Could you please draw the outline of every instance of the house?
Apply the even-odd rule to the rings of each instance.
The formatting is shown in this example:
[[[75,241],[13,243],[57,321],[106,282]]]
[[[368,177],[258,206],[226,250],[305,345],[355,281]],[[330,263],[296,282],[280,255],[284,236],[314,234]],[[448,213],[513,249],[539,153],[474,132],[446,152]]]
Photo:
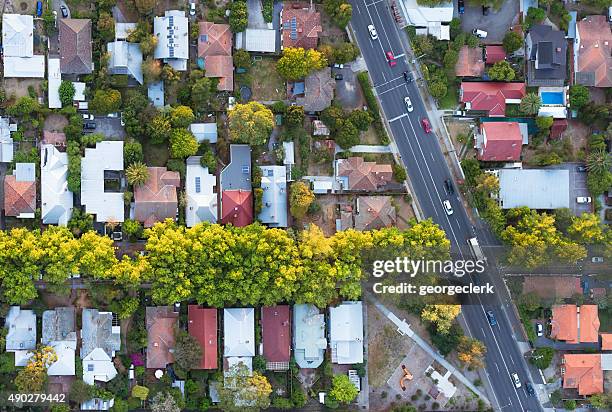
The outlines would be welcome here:
[[[228,24],[218,24],[211,22],[199,22],[198,53],[199,63],[202,62],[206,77],[219,78],[218,90],[225,91],[233,91],[233,74],[232,45],[232,33]]]
[[[9,119],[6,117],[0,117],[0,163],[11,163],[13,160],[13,155],[14,149],[13,144],[13,140],[10,133],[17,130],[17,124],[9,124]]]
[[[177,190],[180,186],[180,172],[168,171],[166,167],[147,167],[149,176],[145,183],[134,187],[134,219],[143,223],[145,227],[151,227],[157,222],[161,222],[168,218],[175,220],[177,213],[178,203]]]
[[[235,40],[235,49],[243,49],[250,52],[259,53],[276,53],[276,39],[277,31],[273,29],[269,29],[247,28],[244,32],[236,33]]]
[[[34,55],[33,50],[33,16],[29,15],[11,14],[5,13],[2,17],[2,36],[4,77],[9,78],[13,77],[20,78],[44,78],[45,74],[45,55]]]
[[[249,371],[252,371],[252,359],[255,355],[254,314],[254,308],[226,308],[224,311],[224,351],[223,355],[225,359],[224,366],[224,370],[228,371],[235,365],[239,363],[243,363]]]
[[[107,382],[113,379],[118,373],[113,363],[116,351],[119,351],[121,347],[121,334],[118,317],[111,312],[101,312],[96,309],[89,309],[85,308],[82,312],[81,347],[80,352],[80,356],[83,362],[83,381],[89,385],[93,385],[95,381]]]
[[[347,301],[336,307],[330,307],[329,312],[329,321],[330,319],[329,334],[332,363],[343,364],[356,364],[363,363],[363,309],[361,301]]]
[[[201,143],[205,140],[212,144],[217,143],[217,139],[218,135],[217,130],[217,123],[192,123],[189,127],[189,129],[199,143]]]
[[[159,82],[152,83],[148,85],[147,92],[148,99],[151,101],[154,107],[159,108],[164,107],[165,103],[164,102],[164,81],[157,81]]]
[[[68,190],[67,178],[68,172],[68,158],[66,153],[59,152],[55,146],[49,143],[41,145],[41,212],[43,224],[50,224],[66,226],[72,215],[73,205],[73,193]]]
[[[115,40],[127,40],[130,34],[136,30],[137,30],[137,23],[124,23],[116,22],[115,25]]]
[[[500,45],[485,45],[485,56],[486,64],[492,65],[498,62],[506,60],[506,53],[504,48]]]
[[[15,359],[15,366],[26,366],[32,354],[30,351],[36,349],[37,331],[36,314],[31,310],[23,310],[18,306],[11,306],[5,318],[5,322],[4,326],[6,330],[5,351],[14,353]]]
[[[567,119],[563,118],[564,119],[554,119],[550,131],[550,133],[549,137],[553,139],[555,139],[561,137],[562,133],[568,128],[568,123]]]
[[[505,116],[506,104],[519,104],[526,93],[526,87],[524,83],[479,82],[462,82],[460,89],[460,102],[465,104],[465,110],[484,112],[485,116]]]
[[[143,58],[142,52],[140,49],[140,45],[136,43],[129,43],[126,41],[120,40],[116,40],[107,44],[107,51],[110,56],[108,63],[109,74],[116,75],[126,75],[135,80],[140,84],[144,84],[142,68]]]
[[[58,58],[48,58],[47,64],[48,72],[48,107],[52,109],[58,109],[62,107],[62,105],[59,96],[59,88],[61,84],[62,80],[61,76],[60,59]]]
[[[146,307],[147,348],[146,368],[155,369],[165,369],[167,365],[174,362],[175,334],[175,330],[178,326],[179,313],[174,311],[173,307],[169,306],[162,306],[158,307]]]
[[[262,307],[261,318],[262,333],[263,351],[263,355],[266,360],[266,369],[271,370],[280,371],[289,370],[291,337],[290,310],[289,305],[278,305],[269,307]]]
[[[483,75],[485,68],[482,52],[482,48],[479,47],[471,48],[465,45],[459,50],[458,59],[455,68],[455,73],[457,77],[480,77]]]
[[[292,174],[292,168],[295,163],[295,151],[294,142],[293,141],[289,142],[282,142],[283,147],[284,155],[283,163],[286,169],[286,179],[288,182],[293,181]]]
[[[555,339],[564,341],[569,344],[588,343],[599,343],[599,337],[598,333],[600,324],[598,316],[598,310],[597,305],[584,305],[580,306],[566,304],[562,305],[553,305],[551,324],[552,327],[550,336]]]
[[[35,217],[36,207],[36,176],[34,163],[16,163],[15,168],[12,175],[6,175],[4,179],[4,207],[5,215],[20,218],[26,218],[30,219]]]
[[[305,112],[319,112],[330,106],[334,97],[335,83],[331,76],[331,67],[326,67],[321,70],[316,71],[307,76],[304,82],[304,86],[303,97],[296,97],[296,104],[302,106],[303,106]]]
[[[92,52],[92,24],[90,19],[79,19],[63,18],[58,21],[59,30],[60,66],[62,74],[87,74],[92,73],[93,69]]]
[[[601,338],[601,350],[604,351],[612,351],[612,333],[602,333],[600,334]]]
[[[526,276],[524,279],[522,289],[523,294],[534,293],[541,298],[548,301],[554,301],[558,299],[565,299],[570,298],[576,294],[582,294],[583,290],[581,286],[580,277],[564,276],[547,276],[545,282],[542,282],[542,278],[538,276]]]
[[[388,164],[377,164],[374,162],[365,162],[363,158],[359,157],[351,157],[347,159],[338,159],[335,164],[336,174],[336,178],[341,182],[343,190],[356,191],[376,191],[385,186],[392,178],[392,167]]]
[[[355,229],[363,231],[368,230],[378,229],[395,226],[396,222],[396,210],[392,202],[392,197],[388,196],[361,196],[357,198],[355,221],[354,225]]]
[[[592,15],[584,18],[576,23],[576,36],[573,49],[574,55],[574,62],[575,82],[586,86],[603,88],[612,87],[612,32],[609,23],[604,15]]]
[[[77,345],[76,322],[76,313],[74,307],[58,307],[53,310],[48,310],[43,312],[42,321],[42,337],[41,344],[53,347],[57,356],[57,360],[46,369],[49,376],[75,376],[75,354]]]
[[[247,145],[241,144],[237,145],[233,144],[230,147],[230,163],[221,171],[221,187],[222,191],[221,204],[221,221],[224,225],[230,223],[238,227],[245,226],[253,222],[253,200],[251,180],[251,148]]]
[[[523,133],[518,122],[482,122],[480,128],[480,133],[476,136],[475,143],[478,152],[477,156],[480,161],[519,161],[521,157],[522,146],[527,135],[527,128],[525,123]]]
[[[263,191],[261,211],[258,216],[259,221],[271,227],[279,227],[283,228],[287,227],[287,193],[286,170],[286,166],[261,166],[262,175],[261,182],[261,188]]]
[[[577,389],[579,395],[584,396],[590,395],[598,393],[603,393],[604,388],[602,364],[602,354],[563,354],[561,371],[563,376],[563,388],[568,389]]]
[[[308,304],[298,304],[293,306],[293,343],[294,355],[296,362],[300,368],[304,368],[313,369],[318,367],[322,364],[327,346],[327,341],[325,337],[325,318],[316,306]]]
[[[121,173],[124,167],[123,160],[123,141],[103,141],[97,143],[95,148],[86,148],[81,163],[81,202],[85,207],[87,213],[96,215],[96,222],[124,222],[124,198],[121,189]]]
[[[531,27],[526,38],[526,50],[528,59],[527,66],[527,82],[528,86],[563,86],[566,78],[567,41],[564,32],[559,30],[554,30],[550,25],[538,24]]]
[[[176,10],[166,10],[164,16],[158,16],[154,17],[154,33],[158,40],[157,44],[154,51],[154,59],[161,59],[178,71],[186,71],[189,53],[188,21],[184,11]]]
[[[504,209],[509,209],[524,206],[534,209],[549,210],[561,208],[568,208],[570,204],[569,199],[569,171],[560,169],[499,169],[499,177],[500,187],[499,196],[499,200],[500,206]]]
[[[415,26],[417,35],[430,35],[439,40],[450,40],[450,28],[449,24],[453,18],[453,2],[443,2],[433,7],[429,7],[424,5],[420,5],[417,0],[398,0],[397,3],[400,8],[396,8],[403,18],[404,25]]]
[[[216,183],[216,176],[209,173],[208,168],[202,167],[200,162],[201,156],[190,156],[186,162],[186,214],[185,219],[187,227],[192,227],[202,222],[216,223],[218,214],[218,195],[215,191]]]
[[[188,305],[188,333],[198,341],[202,350],[202,357],[199,365],[194,365],[192,369],[217,369],[217,351],[218,347],[217,326],[217,309],[213,308],[203,308],[197,305]]]
[[[305,2],[285,2],[282,9],[280,16],[282,26],[281,49],[288,48],[292,48],[315,49],[318,44],[318,36],[323,31],[321,23],[321,15],[309,4]]]

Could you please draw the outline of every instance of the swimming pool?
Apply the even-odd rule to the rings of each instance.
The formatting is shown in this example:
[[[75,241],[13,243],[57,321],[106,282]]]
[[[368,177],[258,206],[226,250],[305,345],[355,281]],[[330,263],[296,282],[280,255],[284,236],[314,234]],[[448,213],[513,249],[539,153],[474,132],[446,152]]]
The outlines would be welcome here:
[[[564,93],[562,92],[541,92],[540,94],[542,102],[542,104],[551,105],[563,105],[564,103]]]

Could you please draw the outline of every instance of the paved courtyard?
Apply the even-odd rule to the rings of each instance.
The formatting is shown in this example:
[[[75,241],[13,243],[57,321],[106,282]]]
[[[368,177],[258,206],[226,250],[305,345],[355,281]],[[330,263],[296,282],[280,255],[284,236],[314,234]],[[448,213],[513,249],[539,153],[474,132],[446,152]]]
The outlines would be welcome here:
[[[483,15],[481,6],[474,6],[466,2],[465,7],[465,13],[460,15],[461,21],[461,27],[463,31],[470,32],[474,29],[486,30],[488,34],[486,38],[481,40],[483,43],[496,44],[501,43],[505,34],[509,29],[519,12],[519,3],[514,0],[506,0],[498,11],[490,7],[488,16]]]

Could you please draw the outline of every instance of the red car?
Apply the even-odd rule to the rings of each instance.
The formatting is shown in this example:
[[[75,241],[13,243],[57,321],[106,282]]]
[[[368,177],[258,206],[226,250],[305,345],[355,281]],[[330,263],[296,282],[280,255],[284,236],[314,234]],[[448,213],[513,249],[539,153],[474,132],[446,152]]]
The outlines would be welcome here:
[[[425,132],[426,133],[430,133],[432,130],[430,123],[427,118],[422,118],[421,121],[422,126]]]
[[[392,51],[387,51],[386,53],[386,57],[388,61],[389,66],[394,67],[397,63],[393,54]]]

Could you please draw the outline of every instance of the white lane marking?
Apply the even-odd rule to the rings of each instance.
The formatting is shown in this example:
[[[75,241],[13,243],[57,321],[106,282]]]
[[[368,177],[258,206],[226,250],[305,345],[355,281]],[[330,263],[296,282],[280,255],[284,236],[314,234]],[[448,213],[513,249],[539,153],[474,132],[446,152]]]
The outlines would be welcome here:
[[[382,27],[383,33],[388,45],[389,45],[389,50],[395,55],[392,48],[391,43],[389,40],[389,38],[385,29],[385,26],[379,13],[378,8],[379,7],[375,7],[374,9],[378,18],[380,25],[379,23],[379,27]],[[369,10],[367,7],[368,13],[369,15]],[[381,46],[382,48],[382,43]]]
[[[394,90],[398,88],[400,88],[406,86],[405,84],[401,84],[396,86],[395,86],[382,92],[377,93],[379,96],[386,93]]]
[[[380,84],[373,87],[378,88],[380,87],[388,84],[398,80],[401,79],[403,79],[403,75],[402,75]]]
[[[375,4],[383,2],[383,0],[380,0],[370,3],[369,4],[364,2],[367,8],[368,7],[375,5]]]
[[[502,373],[501,372],[497,363],[494,363],[495,366],[498,372],[498,373]]]
[[[404,117],[406,117],[409,115],[406,113],[403,114],[398,116],[394,118],[388,120],[388,123],[391,123]]]
[[[380,35],[378,41],[375,41],[378,43],[383,54],[384,56],[385,52],[382,43],[380,40]],[[372,16],[366,4],[366,11],[369,17],[371,23],[374,24],[374,22],[372,18]],[[384,71],[385,70],[380,70],[380,72],[382,76],[384,81],[387,81],[386,78]],[[386,36],[386,31],[385,33],[385,38]],[[364,0],[364,4],[365,6],[365,2]],[[383,26],[383,30],[384,32],[384,28]],[[388,43],[388,39],[387,37],[387,41]],[[380,16],[379,19],[380,21]],[[382,25],[382,20],[381,23]],[[369,37],[369,32],[368,35]]]

